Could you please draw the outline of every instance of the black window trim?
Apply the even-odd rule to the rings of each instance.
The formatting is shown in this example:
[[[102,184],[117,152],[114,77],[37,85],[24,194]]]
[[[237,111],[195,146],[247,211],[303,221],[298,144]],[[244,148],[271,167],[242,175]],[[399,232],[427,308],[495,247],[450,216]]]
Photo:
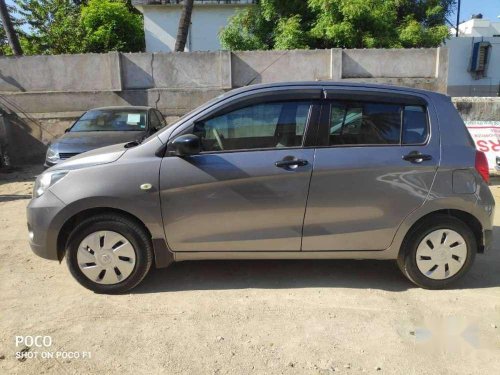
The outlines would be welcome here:
[[[196,110],[192,111],[183,121],[175,125],[175,126],[164,141],[168,143],[177,137],[184,134],[193,126],[194,122],[202,120],[207,117],[216,112],[222,111],[227,108],[240,103],[246,103],[250,104],[261,101],[262,102],[271,100],[284,101],[292,99],[299,100],[309,100],[314,101],[322,99],[323,91],[323,87],[307,85],[305,86],[298,85],[296,86],[285,86],[264,88],[260,88],[237,94],[224,97],[217,97],[212,101]]]

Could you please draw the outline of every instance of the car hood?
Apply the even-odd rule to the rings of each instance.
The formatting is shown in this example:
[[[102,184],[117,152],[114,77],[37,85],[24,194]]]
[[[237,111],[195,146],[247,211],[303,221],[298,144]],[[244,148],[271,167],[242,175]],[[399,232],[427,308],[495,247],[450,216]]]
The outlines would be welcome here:
[[[92,166],[111,163],[117,161],[127,150],[124,143],[101,148],[80,154],[49,168],[49,171],[58,170],[70,170]]]
[[[145,132],[135,131],[99,131],[95,132],[70,132],[66,133],[61,137],[52,143],[51,146],[57,153],[66,153],[77,154],[98,148],[111,145],[129,142],[134,140],[141,139],[145,136]]]

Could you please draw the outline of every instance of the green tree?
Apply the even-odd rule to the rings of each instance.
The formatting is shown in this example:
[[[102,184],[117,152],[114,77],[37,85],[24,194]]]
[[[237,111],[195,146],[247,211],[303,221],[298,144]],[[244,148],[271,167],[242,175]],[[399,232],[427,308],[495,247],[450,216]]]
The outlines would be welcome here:
[[[26,25],[27,30],[21,38],[22,47],[26,54],[54,54],[75,53],[82,52],[81,42],[82,38],[79,26],[79,6],[68,0],[17,0],[16,2],[20,16],[20,21]]]
[[[234,16],[220,34],[221,43],[224,48],[232,50],[315,48],[373,48],[432,47],[438,46],[448,35],[448,30],[445,24],[445,18],[452,10],[456,0],[287,0],[260,0],[255,6],[247,8]]]
[[[82,7],[80,24],[84,34],[84,48],[86,52],[103,52],[112,51],[135,52],[144,50],[144,41],[143,20],[142,16],[130,11],[126,1],[122,0],[89,0],[87,4]]]
[[[22,50],[11,14],[13,10],[11,6],[7,6],[5,0],[0,0],[0,28],[2,29],[2,33],[0,33],[0,43],[7,42],[13,55],[22,55]]]
[[[18,21],[23,23],[27,30],[21,37],[21,44],[26,54],[65,54],[95,52],[122,51],[129,52],[142,51],[144,47],[144,37],[142,15],[133,8],[130,0],[16,0],[20,16]]]

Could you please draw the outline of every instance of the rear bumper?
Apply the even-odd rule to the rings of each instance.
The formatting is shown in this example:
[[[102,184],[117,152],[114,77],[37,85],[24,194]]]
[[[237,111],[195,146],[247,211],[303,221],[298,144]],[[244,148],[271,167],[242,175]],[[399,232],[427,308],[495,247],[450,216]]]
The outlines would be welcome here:
[[[43,258],[53,260],[58,260],[57,247],[57,238],[59,229],[54,224],[54,220],[57,215],[66,205],[48,190],[41,197],[32,199],[27,208],[27,221],[31,250],[37,255]]]

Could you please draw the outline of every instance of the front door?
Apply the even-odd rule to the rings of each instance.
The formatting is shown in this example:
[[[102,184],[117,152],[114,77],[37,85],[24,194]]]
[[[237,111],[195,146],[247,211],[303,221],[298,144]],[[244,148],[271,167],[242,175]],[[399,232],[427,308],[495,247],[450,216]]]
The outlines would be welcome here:
[[[438,127],[424,101],[416,100],[406,101],[400,98],[385,98],[375,99],[357,98],[354,94],[347,99],[330,100],[323,107],[319,138],[322,146],[317,149],[304,226],[303,251],[327,250],[383,250],[389,247],[399,226],[407,215],[424,203],[432,184],[440,159],[438,131],[431,132],[431,125]]]
[[[241,106],[228,112],[216,113],[195,123],[182,134],[192,133],[200,137],[203,151],[198,155],[187,157],[168,156],[163,159],[160,173],[161,201],[165,232],[169,247],[174,251],[299,251],[301,246],[302,229],[307,196],[313,165],[314,149],[302,148],[311,115],[319,106],[314,106],[311,100],[295,101],[263,101]]]

